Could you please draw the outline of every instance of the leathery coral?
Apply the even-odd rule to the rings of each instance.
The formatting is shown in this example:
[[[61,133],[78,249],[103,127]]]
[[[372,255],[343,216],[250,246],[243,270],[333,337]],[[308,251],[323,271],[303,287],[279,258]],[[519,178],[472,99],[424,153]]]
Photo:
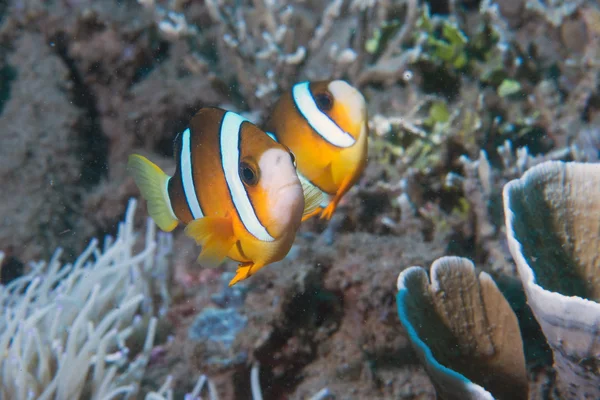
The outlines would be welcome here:
[[[439,396],[445,399],[527,399],[527,376],[522,341],[516,316],[490,276],[485,271],[477,275],[472,262],[462,257],[441,257],[431,265],[431,285],[424,269],[419,267],[411,267],[403,271],[398,278],[397,306],[400,319],[406,330],[416,352],[431,378]]]
[[[528,303],[540,325],[553,352],[555,369],[557,373],[557,387],[562,399],[600,399],[600,343],[599,339],[600,323],[600,260],[598,252],[600,244],[600,163],[569,163],[548,161],[528,170],[522,178],[511,181],[505,187],[503,192],[508,244],[526,293]]]

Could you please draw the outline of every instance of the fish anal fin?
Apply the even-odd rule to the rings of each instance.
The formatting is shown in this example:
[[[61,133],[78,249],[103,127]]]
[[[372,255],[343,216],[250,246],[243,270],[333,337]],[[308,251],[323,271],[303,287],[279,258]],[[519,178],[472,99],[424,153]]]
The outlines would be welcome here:
[[[330,220],[339,202],[343,196],[348,190],[352,184],[352,177],[348,176],[342,183],[338,190],[333,198],[321,213],[320,219]]]
[[[169,176],[162,171],[158,166],[143,156],[136,154],[131,154],[128,159],[127,169],[132,176],[141,193],[143,198],[147,201],[147,206],[149,214],[161,230],[168,232],[172,231],[178,225],[178,221],[172,210],[170,201],[167,190],[167,184]]]
[[[264,265],[252,262],[243,263],[239,264],[238,268],[234,277],[229,283],[229,287],[230,287],[241,281],[245,280],[251,276],[259,270],[264,267]]]
[[[227,256],[229,252],[236,242],[236,238],[233,232],[232,220],[228,217],[204,217],[196,220],[189,223],[185,230],[186,235],[194,239],[202,248],[200,255],[198,257],[197,261],[206,267],[213,268],[219,266]]]

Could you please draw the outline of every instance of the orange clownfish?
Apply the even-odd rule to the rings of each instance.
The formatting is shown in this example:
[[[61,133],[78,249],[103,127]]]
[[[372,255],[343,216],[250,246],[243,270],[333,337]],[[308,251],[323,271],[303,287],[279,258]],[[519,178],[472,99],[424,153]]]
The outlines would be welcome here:
[[[311,213],[319,204],[311,205],[309,188],[307,192],[309,200],[305,201],[303,187],[296,173],[294,156],[285,146],[274,141],[262,130],[238,114],[217,108],[202,108],[191,120],[188,128],[175,138],[176,172],[170,177],[145,157],[135,154],[129,157],[128,168],[148,205],[149,214],[163,231],[172,231],[179,223],[186,224],[185,233],[203,247],[197,260],[206,266],[217,266],[227,257],[239,262],[237,273],[229,285],[249,277],[266,265],[283,259],[291,247],[304,212]]]
[[[293,86],[290,92],[284,93],[275,105],[265,127],[266,132],[280,143],[288,147],[296,156],[299,177],[304,184],[310,184],[320,190],[324,202],[311,213],[304,216],[303,221],[321,212],[321,218],[330,219],[340,200],[358,179],[367,164],[367,139],[368,135],[366,102],[362,94],[348,83],[341,80],[334,81],[302,82]]]

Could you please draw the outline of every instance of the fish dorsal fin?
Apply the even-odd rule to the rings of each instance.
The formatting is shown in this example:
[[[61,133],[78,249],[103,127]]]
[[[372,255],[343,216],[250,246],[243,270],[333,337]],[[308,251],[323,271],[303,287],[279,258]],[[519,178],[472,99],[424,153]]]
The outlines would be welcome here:
[[[322,206],[320,205],[327,200],[326,195],[318,188],[311,183],[305,178],[299,175],[300,182],[301,182],[304,195],[304,199],[305,203],[304,207],[303,216],[304,217],[313,213]]]
[[[185,230],[186,235],[194,239],[202,248],[200,255],[198,257],[197,261],[206,267],[215,268],[222,264],[231,249],[235,245],[236,239],[234,235],[232,221],[230,217],[204,217],[192,221],[187,226]]]

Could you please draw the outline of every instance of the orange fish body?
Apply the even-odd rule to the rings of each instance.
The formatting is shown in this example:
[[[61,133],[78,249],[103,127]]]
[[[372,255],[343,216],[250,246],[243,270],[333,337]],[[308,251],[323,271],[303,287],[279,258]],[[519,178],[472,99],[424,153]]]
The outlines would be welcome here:
[[[275,105],[271,115],[265,126],[266,130],[274,139],[288,147],[296,155],[298,173],[301,179],[307,181],[321,191],[326,199],[325,203],[311,214],[305,215],[304,220],[321,212],[321,218],[330,219],[343,195],[355,184],[366,167],[368,138],[367,112],[364,98],[360,92],[344,81],[301,82],[295,85],[291,91],[284,93]]]
[[[303,188],[296,174],[293,156],[286,147],[274,141],[260,129],[237,114],[216,108],[202,108],[192,119],[188,128],[175,139],[176,171],[171,178],[142,156],[132,154],[128,165],[144,198],[148,201],[148,212],[162,230],[171,231],[180,223],[187,225],[185,232],[202,246],[202,251],[198,259],[203,265],[217,266],[226,256],[240,263],[237,273],[230,285],[247,278],[266,265],[283,259],[291,247],[300,224],[305,206]]]

